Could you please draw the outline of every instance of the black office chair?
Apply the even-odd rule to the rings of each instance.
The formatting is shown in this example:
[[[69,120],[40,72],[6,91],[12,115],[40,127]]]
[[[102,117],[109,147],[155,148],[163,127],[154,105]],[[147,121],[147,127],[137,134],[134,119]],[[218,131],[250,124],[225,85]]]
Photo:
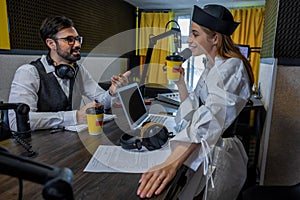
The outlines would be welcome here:
[[[292,200],[299,200],[300,198],[300,183],[297,183],[299,184],[288,186],[254,186],[247,189],[243,192],[243,200]]]

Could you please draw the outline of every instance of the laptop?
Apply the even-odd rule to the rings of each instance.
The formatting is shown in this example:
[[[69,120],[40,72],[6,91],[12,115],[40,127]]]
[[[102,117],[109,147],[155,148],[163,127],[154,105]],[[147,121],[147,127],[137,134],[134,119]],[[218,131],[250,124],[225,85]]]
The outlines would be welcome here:
[[[176,126],[175,122],[174,117],[165,115],[157,114],[149,114],[139,87],[137,83],[133,83],[128,85],[121,88],[118,88],[117,93],[118,96],[123,110],[128,123],[131,130],[135,130],[141,128],[144,123],[148,121],[154,122],[162,124],[167,128],[169,132],[174,132],[174,127]]]

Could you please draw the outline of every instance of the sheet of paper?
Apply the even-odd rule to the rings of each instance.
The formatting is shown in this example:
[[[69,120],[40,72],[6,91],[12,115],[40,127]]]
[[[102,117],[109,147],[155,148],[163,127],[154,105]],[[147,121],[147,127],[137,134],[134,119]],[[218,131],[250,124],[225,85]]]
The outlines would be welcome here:
[[[81,125],[67,126],[66,125],[65,130],[76,132],[80,132],[86,130],[87,128],[87,124],[79,124]]]
[[[136,150],[131,151],[122,149],[122,147],[118,146],[112,146],[100,145],[89,162],[83,172],[106,172],[137,173],[141,173],[145,172],[154,166],[163,162],[169,156],[171,152],[168,146],[161,149],[153,151],[144,150],[140,151]]]
[[[87,124],[79,124],[81,125],[67,126],[66,125],[65,130],[77,132],[79,132],[83,131],[87,129]],[[104,122],[112,120],[117,116],[110,114],[104,114]]]

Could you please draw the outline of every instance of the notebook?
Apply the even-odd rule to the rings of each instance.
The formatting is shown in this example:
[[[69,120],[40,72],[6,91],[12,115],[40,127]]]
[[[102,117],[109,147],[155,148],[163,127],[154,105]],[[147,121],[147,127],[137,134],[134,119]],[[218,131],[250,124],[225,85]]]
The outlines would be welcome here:
[[[132,83],[117,90],[117,94],[119,98],[121,104],[126,118],[128,123],[131,130],[135,130],[136,129],[141,128],[144,123],[150,120],[151,121],[163,124],[167,128],[169,132],[174,132],[175,122],[174,117],[165,115],[155,114],[149,114],[143,98],[139,87],[137,83]]]

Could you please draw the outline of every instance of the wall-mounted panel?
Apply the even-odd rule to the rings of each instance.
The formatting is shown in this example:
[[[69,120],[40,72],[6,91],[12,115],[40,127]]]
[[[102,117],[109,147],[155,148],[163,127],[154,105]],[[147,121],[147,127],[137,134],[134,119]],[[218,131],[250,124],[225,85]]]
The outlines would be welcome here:
[[[135,8],[131,5],[121,0],[96,0],[82,1],[60,0],[56,1],[50,0],[34,0],[28,1],[22,0],[18,1],[12,0],[8,0],[7,3],[10,26],[11,49],[47,50],[39,37],[39,29],[42,22],[47,16],[54,15],[65,15],[73,20],[78,31],[84,38],[84,42],[82,46],[82,52],[90,52],[93,48],[106,39],[123,31],[135,28]],[[130,45],[135,46],[135,37],[134,35],[132,40],[124,40],[122,45]],[[114,52],[106,52],[109,53],[114,54]]]
[[[263,34],[263,41],[261,53],[261,58],[278,58],[278,62],[280,65],[283,61],[284,63],[282,64],[289,65],[291,64],[299,66],[300,56],[300,33],[299,35],[300,25],[299,21],[300,17],[300,1],[290,0],[267,0],[266,5],[265,20]],[[297,59],[298,63],[294,61]]]

